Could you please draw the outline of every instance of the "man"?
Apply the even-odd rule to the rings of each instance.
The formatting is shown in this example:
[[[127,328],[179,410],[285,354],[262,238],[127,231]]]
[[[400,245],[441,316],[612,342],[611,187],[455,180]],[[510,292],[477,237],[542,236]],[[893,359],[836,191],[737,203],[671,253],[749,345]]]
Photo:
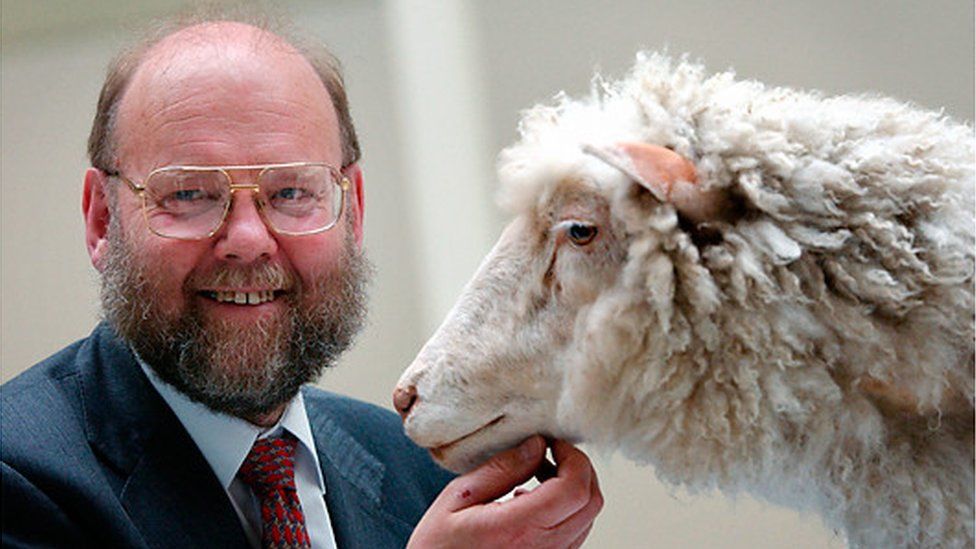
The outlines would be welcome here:
[[[603,502],[593,469],[584,454],[564,442],[553,443],[558,475],[506,502],[492,502],[531,476],[542,465],[545,443],[535,436],[470,473],[453,479],[403,436],[396,414],[306,386],[347,347],[363,318],[363,176],[357,164],[359,151],[339,73],[328,59],[305,53],[279,36],[245,23],[210,21],[180,27],[119,58],[109,70],[88,147],[93,167],[85,174],[83,203],[88,251],[101,277],[105,321],[89,336],[44,361],[2,387],[3,542],[5,546],[242,547],[321,547],[580,546]]]

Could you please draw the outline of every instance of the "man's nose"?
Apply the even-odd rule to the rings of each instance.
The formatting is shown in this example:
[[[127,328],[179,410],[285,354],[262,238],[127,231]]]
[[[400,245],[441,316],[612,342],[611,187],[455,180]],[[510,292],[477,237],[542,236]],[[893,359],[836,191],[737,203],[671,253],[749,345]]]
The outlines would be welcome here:
[[[258,209],[253,192],[246,191],[233,193],[231,205],[223,226],[217,234],[215,249],[219,259],[231,262],[250,263],[262,258],[270,258],[277,250],[277,241],[274,234],[266,224]]]

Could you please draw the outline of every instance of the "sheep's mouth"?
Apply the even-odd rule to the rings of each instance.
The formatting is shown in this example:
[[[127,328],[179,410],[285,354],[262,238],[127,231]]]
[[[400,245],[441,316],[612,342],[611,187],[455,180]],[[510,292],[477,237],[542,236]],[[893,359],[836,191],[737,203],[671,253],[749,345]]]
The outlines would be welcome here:
[[[500,423],[506,416],[503,414],[476,429],[450,442],[444,444],[429,448],[429,452],[437,459],[439,460],[443,459],[445,453],[460,443],[477,435]]]

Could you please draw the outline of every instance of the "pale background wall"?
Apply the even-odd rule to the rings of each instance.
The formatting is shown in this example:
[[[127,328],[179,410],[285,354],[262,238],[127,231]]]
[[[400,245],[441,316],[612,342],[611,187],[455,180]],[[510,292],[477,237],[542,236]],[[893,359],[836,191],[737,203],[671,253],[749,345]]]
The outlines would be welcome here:
[[[387,406],[390,391],[398,376],[440,320],[504,223],[493,204],[493,156],[514,138],[518,111],[561,90],[583,94],[595,67],[612,76],[622,75],[641,46],[701,57],[713,71],[735,66],[740,75],[776,84],[840,92],[876,92],[908,100],[964,120],[973,121],[974,22],[972,0],[894,1],[887,0],[665,1],[392,0],[315,2],[294,0],[279,4],[307,31],[328,43],[345,63],[353,111],[364,145],[367,180],[367,248],[379,271],[372,293],[371,325],[340,367],[324,376],[322,386]],[[2,380],[7,379],[90,330],[97,318],[97,280],[85,254],[79,203],[86,138],[105,64],[134,28],[183,4],[176,0],[134,1],[2,0]],[[587,547],[841,547],[845,542],[812,517],[766,506],[747,497],[693,496],[661,486],[649,468],[637,468],[618,458],[595,457],[608,503]]]

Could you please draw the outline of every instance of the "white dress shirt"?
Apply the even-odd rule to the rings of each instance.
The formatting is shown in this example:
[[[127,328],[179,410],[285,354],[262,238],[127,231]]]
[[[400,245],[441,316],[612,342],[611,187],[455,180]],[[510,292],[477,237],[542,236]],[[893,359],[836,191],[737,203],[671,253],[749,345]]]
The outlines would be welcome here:
[[[239,418],[216,412],[199,403],[192,401],[173,387],[162,381],[149,366],[138,360],[150,381],[175,414],[198,447],[228,495],[240,519],[251,546],[260,549],[262,526],[259,499],[236,474],[256,440],[289,432],[298,440],[294,456],[296,485],[312,547],[318,549],[335,549],[336,545],[324,497],[326,488],[301,392],[289,403],[277,424],[267,429],[261,428]]]

